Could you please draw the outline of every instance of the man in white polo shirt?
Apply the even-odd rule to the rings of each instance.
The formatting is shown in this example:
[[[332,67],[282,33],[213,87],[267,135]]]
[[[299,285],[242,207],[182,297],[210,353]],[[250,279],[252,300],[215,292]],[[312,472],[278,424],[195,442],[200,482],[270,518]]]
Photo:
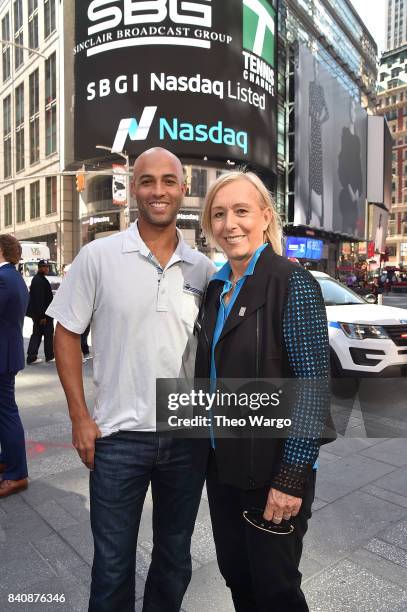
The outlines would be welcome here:
[[[150,482],[152,487],[154,543],[151,563],[145,587],[143,612],[178,612],[191,575],[190,542],[203,485],[206,458],[202,441],[174,438],[168,433],[156,433],[155,392],[156,378],[174,378],[193,375],[195,349],[193,327],[203,293],[214,270],[213,264],[203,255],[187,246],[176,226],[176,219],[185,191],[182,166],[178,158],[165,149],[155,148],[140,154],[134,165],[132,188],[139,210],[138,220],[125,232],[89,243],[79,252],[47,313],[58,321],[55,337],[55,353],[59,375],[66,394],[72,425],[73,443],[85,465],[90,469],[91,524],[95,548],[89,609],[93,612],[133,612],[135,604],[135,563],[138,529],[145,496]],[[94,379],[96,390],[95,406],[91,415],[86,406],[83,387],[80,337],[91,320]]]

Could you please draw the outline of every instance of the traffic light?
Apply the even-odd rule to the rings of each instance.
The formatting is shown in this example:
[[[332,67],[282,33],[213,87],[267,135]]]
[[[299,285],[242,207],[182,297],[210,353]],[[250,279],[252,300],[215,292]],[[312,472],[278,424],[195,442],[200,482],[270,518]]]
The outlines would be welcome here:
[[[84,191],[86,184],[86,180],[85,171],[83,168],[82,170],[78,170],[76,173],[76,189],[78,193]]]

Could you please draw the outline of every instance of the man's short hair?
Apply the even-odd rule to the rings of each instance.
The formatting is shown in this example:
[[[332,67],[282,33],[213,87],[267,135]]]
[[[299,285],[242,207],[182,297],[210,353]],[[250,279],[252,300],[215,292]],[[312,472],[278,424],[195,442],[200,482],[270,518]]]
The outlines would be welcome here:
[[[13,235],[7,234],[0,234],[0,248],[2,252],[4,259],[10,263],[16,265],[20,261],[21,257],[22,250],[21,246],[19,242]]]

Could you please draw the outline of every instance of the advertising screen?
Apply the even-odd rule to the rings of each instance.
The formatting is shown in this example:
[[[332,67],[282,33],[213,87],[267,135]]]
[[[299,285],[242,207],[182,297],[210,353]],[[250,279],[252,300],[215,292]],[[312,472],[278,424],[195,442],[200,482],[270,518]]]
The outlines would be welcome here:
[[[332,74],[304,46],[300,46],[297,58],[295,77],[295,189],[294,224],[318,228],[357,238],[365,237],[367,166],[367,113]]]
[[[300,259],[306,257],[307,244],[307,238],[300,238],[291,236],[287,236],[286,249],[285,253],[286,257],[292,257]]]
[[[317,260],[322,258],[323,246],[323,241],[318,239],[314,239],[302,237],[287,236],[285,253],[286,257],[291,257],[301,259],[313,259]]]
[[[146,3],[136,0],[114,0],[110,2],[75,0],[74,91],[74,157],[81,160],[93,158],[101,154],[94,150],[96,143],[111,147],[115,151],[136,155],[151,146],[163,146],[183,157],[244,161],[274,173],[276,167],[275,60],[276,12],[273,0],[196,0],[192,2],[177,0],[154,0]]]

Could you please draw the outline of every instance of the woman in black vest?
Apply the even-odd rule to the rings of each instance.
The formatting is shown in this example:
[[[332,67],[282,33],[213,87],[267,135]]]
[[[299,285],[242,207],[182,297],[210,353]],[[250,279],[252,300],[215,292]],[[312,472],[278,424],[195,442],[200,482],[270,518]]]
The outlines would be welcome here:
[[[219,430],[213,431],[207,483],[208,496],[219,568],[231,592],[236,612],[306,612],[308,608],[301,587],[301,575],[298,568],[315,489],[315,467],[322,435],[322,428],[328,408],[329,344],[325,309],[319,285],[309,272],[281,256],[281,224],[269,193],[257,175],[237,171],[222,175],[212,186],[207,196],[202,222],[204,234],[226,253],[228,262],[210,281],[197,323],[198,345],[195,375],[197,379],[209,379],[212,392],[219,388],[222,379],[274,379],[291,378],[289,387],[295,390],[286,407],[292,422],[290,431],[285,438],[255,436],[252,428],[244,434],[227,437]],[[283,401],[279,410],[284,411]]]

